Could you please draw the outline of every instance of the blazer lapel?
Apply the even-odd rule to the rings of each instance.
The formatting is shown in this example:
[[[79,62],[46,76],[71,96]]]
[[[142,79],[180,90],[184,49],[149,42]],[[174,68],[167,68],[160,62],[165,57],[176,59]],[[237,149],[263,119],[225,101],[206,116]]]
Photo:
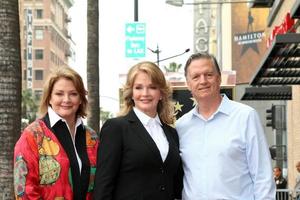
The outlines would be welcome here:
[[[156,145],[152,138],[145,128],[141,122],[135,114],[133,110],[131,110],[128,114],[127,116],[130,123],[132,129],[134,133],[136,133],[138,137],[142,140],[151,151],[158,160],[159,162],[163,162],[160,154],[159,150]]]
[[[169,145],[169,150],[166,158],[164,163],[168,162],[170,158],[174,155],[175,152],[176,154],[177,145],[174,139],[171,135],[172,134],[173,134],[169,129],[166,124],[162,124],[164,125],[162,127],[168,141]]]

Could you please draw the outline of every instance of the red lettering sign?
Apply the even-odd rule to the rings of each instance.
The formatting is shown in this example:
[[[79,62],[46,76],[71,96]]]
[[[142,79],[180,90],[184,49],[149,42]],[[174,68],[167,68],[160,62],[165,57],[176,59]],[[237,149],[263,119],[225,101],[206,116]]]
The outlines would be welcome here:
[[[278,26],[274,26],[274,27],[268,39],[267,40],[267,47],[268,49],[271,45],[276,35],[280,34],[284,34],[288,32],[296,32],[295,28],[293,28],[294,23],[295,23],[294,19],[290,17],[290,13],[288,12],[285,17],[282,23]]]

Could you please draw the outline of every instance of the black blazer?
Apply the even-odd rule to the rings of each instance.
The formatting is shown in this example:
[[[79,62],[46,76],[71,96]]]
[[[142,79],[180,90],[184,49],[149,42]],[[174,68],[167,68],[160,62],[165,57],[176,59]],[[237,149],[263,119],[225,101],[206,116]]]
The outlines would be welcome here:
[[[172,200],[181,196],[182,184],[182,170],[181,161],[179,153],[179,143],[177,133],[175,129],[165,124],[162,127],[169,143],[169,152],[164,162],[162,161],[159,150],[155,143],[132,109],[127,116],[111,119],[106,121],[101,130],[100,137],[100,143],[98,151],[97,168],[95,179],[94,200]]]

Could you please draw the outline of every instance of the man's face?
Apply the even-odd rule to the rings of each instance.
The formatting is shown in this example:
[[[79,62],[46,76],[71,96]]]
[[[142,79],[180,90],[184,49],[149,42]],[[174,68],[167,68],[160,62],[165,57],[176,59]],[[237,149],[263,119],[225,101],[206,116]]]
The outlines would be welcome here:
[[[277,168],[275,168],[274,167],[273,172],[274,177],[279,177],[281,175],[281,171]]]
[[[296,166],[297,171],[300,173],[300,162],[298,162]]]
[[[211,60],[201,58],[203,59],[197,59],[192,61],[189,66],[187,70],[187,84],[188,88],[196,99],[197,101],[206,99],[207,100],[214,98],[220,94],[220,91],[221,77],[218,73]]]

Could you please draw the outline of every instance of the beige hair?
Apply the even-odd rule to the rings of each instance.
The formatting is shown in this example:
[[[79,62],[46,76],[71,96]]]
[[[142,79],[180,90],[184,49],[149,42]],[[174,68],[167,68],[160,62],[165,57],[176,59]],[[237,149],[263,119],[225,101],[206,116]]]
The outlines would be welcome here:
[[[40,115],[43,116],[47,113],[48,107],[50,104],[50,100],[53,89],[55,83],[62,78],[68,79],[68,80],[72,81],[76,89],[80,96],[81,102],[76,114],[80,117],[84,117],[83,118],[87,116],[87,112],[88,102],[86,97],[87,91],[85,90],[83,82],[81,77],[76,71],[69,67],[65,66],[59,66],[61,67],[56,67],[52,69],[44,85],[43,94],[40,104],[39,111]]]
[[[153,84],[157,86],[160,90],[162,98],[159,102],[157,108],[157,112],[160,118],[164,123],[168,124],[172,124],[174,121],[174,105],[171,100],[172,90],[168,82],[167,82],[163,73],[156,64],[152,62],[145,61],[137,64],[132,67],[127,74],[127,78],[125,86],[123,88],[123,96],[124,104],[122,109],[119,115],[122,116],[126,115],[134,106],[134,101],[132,100],[133,92],[133,85],[135,80],[138,73],[143,72],[150,76]]]

